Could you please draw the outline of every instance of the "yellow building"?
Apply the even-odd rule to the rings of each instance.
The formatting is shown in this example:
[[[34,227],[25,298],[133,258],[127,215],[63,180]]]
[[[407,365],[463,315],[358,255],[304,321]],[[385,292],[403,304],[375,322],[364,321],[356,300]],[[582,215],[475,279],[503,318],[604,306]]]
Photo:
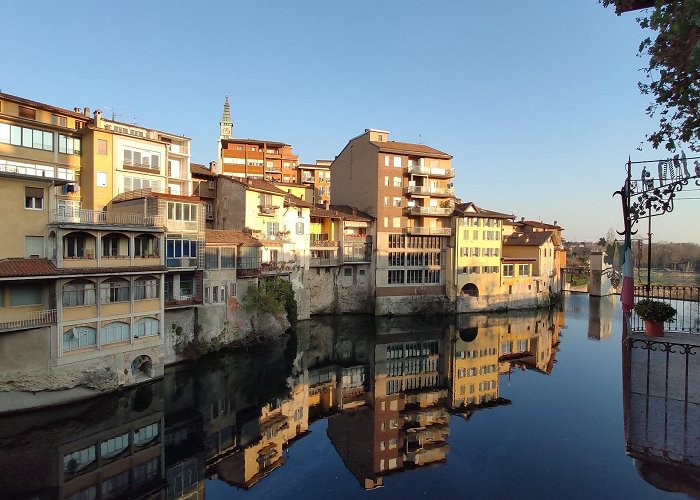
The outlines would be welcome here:
[[[512,220],[514,216],[481,208],[470,202],[456,205],[454,218],[455,232],[454,273],[452,273],[453,285],[450,291],[452,296],[465,295],[475,297],[482,295],[497,295],[502,293],[501,284],[501,269],[503,221]]]

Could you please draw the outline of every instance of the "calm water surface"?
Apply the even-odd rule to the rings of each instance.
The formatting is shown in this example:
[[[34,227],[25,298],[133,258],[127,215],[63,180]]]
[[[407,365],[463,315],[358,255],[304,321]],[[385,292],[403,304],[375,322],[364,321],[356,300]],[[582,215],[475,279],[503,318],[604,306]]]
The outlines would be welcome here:
[[[301,323],[295,336],[251,353],[225,353],[168,369],[162,381],[85,403],[0,419],[0,498],[329,498],[353,498],[364,494],[378,498],[655,498],[674,495],[657,489],[640,477],[631,458],[626,455],[621,364],[621,316],[616,299],[591,300],[587,295],[569,295],[562,310],[431,319],[417,318],[323,317]]]

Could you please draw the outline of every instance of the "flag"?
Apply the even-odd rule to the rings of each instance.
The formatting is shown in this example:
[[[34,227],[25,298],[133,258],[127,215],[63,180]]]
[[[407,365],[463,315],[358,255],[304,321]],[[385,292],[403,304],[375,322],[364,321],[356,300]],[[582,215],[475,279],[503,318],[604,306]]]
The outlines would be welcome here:
[[[633,261],[631,243],[631,237],[628,233],[625,237],[623,249],[620,256],[621,260],[622,274],[623,279],[621,296],[622,308],[623,312],[627,313],[631,312],[634,306],[634,300]]]

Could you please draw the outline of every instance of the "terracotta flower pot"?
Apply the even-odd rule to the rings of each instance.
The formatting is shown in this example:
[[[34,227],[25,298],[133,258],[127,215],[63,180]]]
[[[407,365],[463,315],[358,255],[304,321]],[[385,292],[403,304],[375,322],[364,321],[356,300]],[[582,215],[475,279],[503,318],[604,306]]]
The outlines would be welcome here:
[[[664,326],[663,322],[656,322],[645,320],[645,331],[647,336],[663,337],[663,327]]]

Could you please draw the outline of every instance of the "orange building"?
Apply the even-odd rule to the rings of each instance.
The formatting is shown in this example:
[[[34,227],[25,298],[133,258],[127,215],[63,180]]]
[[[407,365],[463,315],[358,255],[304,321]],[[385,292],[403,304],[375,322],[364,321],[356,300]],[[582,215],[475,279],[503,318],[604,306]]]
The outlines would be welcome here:
[[[317,160],[315,164],[299,164],[298,169],[298,181],[303,184],[313,189],[313,203],[317,205],[330,203],[330,196],[331,174],[330,170],[331,160]]]
[[[292,152],[292,146],[283,142],[252,139],[233,138],[233,125],[230,114],[230,104],[227,96],[224,105],[224,109],[220,126],[218,173],[231,176],[262,179],[270,181],[297,183],[298,179],[297,169],[298,165],[298,156]]]

